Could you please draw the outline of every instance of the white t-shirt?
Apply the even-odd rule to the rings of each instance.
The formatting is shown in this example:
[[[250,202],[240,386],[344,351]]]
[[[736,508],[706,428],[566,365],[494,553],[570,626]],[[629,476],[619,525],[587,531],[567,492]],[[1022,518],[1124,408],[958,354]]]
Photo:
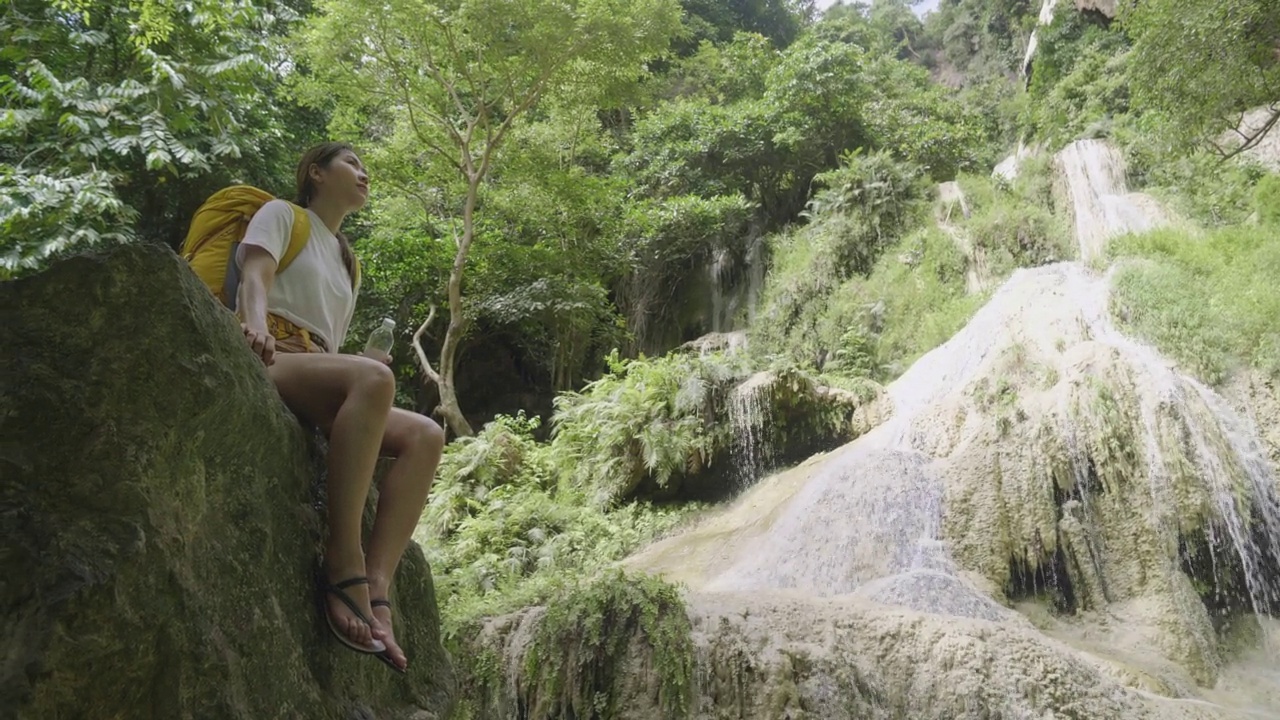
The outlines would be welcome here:
[[[337,352],[344,341],[354,312],[357,289],[353,290],[349,274],[343,261],[339,240],[316,214],[307,209],[310,219],[310,236],[308,242],[285,270],[277,273],[267,299],[268,312],[284,318],[320,337],[329,352]],[[294,221],[293,208],[285,200],[273,200],[264,204],[252,218],[236,254],[237,267],[243,266],[244,245],[255,245],[266,249],[278,263],[286,250]]]

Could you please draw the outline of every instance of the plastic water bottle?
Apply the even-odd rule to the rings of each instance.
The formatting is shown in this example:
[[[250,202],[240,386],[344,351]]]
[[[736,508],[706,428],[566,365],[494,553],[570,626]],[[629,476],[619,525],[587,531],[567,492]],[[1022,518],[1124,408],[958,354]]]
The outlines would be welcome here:
[[[384,362],[390,358],[390,352],[394,342],[395,320],[388,318],[383,318],[381,326],[375,329],[370,335],[364,348],[363,355],[370,358]]]

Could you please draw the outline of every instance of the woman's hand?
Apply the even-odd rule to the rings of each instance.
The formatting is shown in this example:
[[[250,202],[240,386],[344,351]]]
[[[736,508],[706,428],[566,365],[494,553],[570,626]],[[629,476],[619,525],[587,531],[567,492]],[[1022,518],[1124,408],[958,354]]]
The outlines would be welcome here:
[[[390,366],[394,357],[387,355],[381,358],[369,358],[372,359],[379,359],[387,365]],[[362,357],[367,357],[363,351],[359,351],[355,354]]]
[[[267,298],[274,281],[276,262],[272,255],[262,247],[250,244],[241,246],[245,252],[241,268],[242,274],[238,291],[237,314],[242,320],[241,326],[248,344],[268,367],[274,363],[275,339],[267,329]]]
[[[271,333],[265,330],[255,330],[246,323],[241,322],[241,326],[247,342],[256,355],[268,366],[274,364],[275,341]]]

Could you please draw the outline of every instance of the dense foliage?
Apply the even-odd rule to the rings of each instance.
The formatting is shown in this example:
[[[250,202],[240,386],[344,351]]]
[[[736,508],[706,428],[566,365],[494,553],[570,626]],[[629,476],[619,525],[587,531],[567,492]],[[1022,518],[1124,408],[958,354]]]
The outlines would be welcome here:
[[[5,100],[0,122],[0,273],[11,274],[39,267],[48,258],[100,242],[139,239],[177,243],[190,213],[212,184],[236,178],[259,182],[289,176],[297,142],[313,134],[317,123],[279,98],[280,74],[285,58],[275,38],[299,15],[289,3],[275,0],[200,1],[177,4],[140,0],[19,0],[7,4],[0,18],[0,96]]]
[[[150,241],[178,245],[193,208],[220,185],[246,181],[287,196],[296,155],[321,136],[355,141],[372,172],[373,202],[347,225],[367,271],[351,346],[383,315],[397,319],[401,404],[444,416],[454,434],[418,534],[431,557],[450,639],[481,673],[471,642],[480,617],[552,601],[551,621],[537,640],[545,667],[530,665],[529,702],[549,712],[577,713],[614,670],[550,648],[615,648],[626,633],[647,633],[670,659],[662,684],[673,709],[685,702],[684,627],[650,617],[677,605],[672,588],[605,573],[617,560],[700,511],[698,500],[751,481],[768,465],[740,463],[748,439],[774,463],[851,437],[850,410],[958,330],[1001,280],[1017,269],[1075,257],[1048,154],[1032,152],[1013,181],[990,177],[991,167],[1020,143],[1053,151],[1081,137],[1107,137],[1126,151],[1132,187],[1154,194],[1205,235],[1185,227],[1118,242],[1115,309],[1125,326],[1212,383],[1241,368],[1278,373],[1275,225],[1280,217],[1280,177],[1259,165],[1220,158],[1238,145],[1221,141],[1242,113],[1280,99],[1280,15],[1267,0],[1122,0],[1117,19],[1061,7],[1047,26],[1033,0],[946,0],[922,19],[902,0],[838,3],[823,15],[803,0],[398,0],[377,4],[336,1],[13,0],[0,15],[0,277],[13,277],[100,242]],[[672,351],[713,331],[727,352]],[[955,180],[967,201],[938,201],[938,183]],[[1038,50],[1024,68],[1033,30]],[[420,328],[421,356],[409,346]]]
[[[1274,282],[1280,269],[1280,244],[1275,241],[1276,223],[1267,226],[1223,228],[1201,237],[1177,230],[1164,230],[1130,238],[1112,248],[1112,254],[1127,259],[1117,274],[1113,310],[1136,335],[1150,342],[1209,384],[1221,384],[1240,369],[1255,369],[1274,381],[1280,378],[1280,326],[1274,321],[1280,311],[1280,291]]]

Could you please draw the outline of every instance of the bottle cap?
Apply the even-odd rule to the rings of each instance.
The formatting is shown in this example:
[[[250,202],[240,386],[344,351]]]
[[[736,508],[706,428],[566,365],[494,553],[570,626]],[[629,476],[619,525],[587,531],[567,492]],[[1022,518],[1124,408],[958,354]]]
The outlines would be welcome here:
[[[396,325],[395,321],[390,318],[383,318],[382,323],[383,326],[389,329],[394,329]]]

